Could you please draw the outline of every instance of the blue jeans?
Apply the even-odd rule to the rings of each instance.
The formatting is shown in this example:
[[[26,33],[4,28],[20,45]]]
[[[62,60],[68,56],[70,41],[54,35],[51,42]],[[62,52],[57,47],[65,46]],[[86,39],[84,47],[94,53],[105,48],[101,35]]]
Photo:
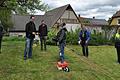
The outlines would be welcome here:
[[[32,56],[32,50],[33,40],[35,39],[32,39],[26,38],[25,48],[24,53],[24,57],[27,58],[27,54],[28,54],[28,58],[31,58]]]
[[[63,64],[64,61],[64,53],[65,43],[61,43],[59,44],[60,52],[60,59]]]

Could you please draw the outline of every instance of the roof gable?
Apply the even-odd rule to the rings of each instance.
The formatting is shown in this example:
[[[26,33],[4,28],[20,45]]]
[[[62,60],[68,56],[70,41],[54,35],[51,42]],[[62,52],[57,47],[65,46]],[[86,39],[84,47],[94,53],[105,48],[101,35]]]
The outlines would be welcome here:
[[[56,8],[45,13],[45,18],[46,24],[50,27],[54,26],[54,25],[60,18],[63,14],[64,14],[65,10],[69,10],[73,11],[77,19],[79,20],[77,16],[74,11],[70,5],[71,4],[67,4],[67,5],[57,8]]]

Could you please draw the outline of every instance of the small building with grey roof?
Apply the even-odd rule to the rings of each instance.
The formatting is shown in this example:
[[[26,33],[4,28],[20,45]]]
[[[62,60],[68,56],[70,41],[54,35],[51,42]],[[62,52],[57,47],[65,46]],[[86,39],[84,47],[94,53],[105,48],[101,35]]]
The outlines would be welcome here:
[[[108,24],[108,22],[104,19],[96,19],[95,17],[91,18],[87,18],[81,17],[79,15],[79,19],[81,20],[82,25],[83,25],[89,29],[91,31],[89,32],[94,32],[94,31],[98,32],[102,32],[102,27],[109,25]]]

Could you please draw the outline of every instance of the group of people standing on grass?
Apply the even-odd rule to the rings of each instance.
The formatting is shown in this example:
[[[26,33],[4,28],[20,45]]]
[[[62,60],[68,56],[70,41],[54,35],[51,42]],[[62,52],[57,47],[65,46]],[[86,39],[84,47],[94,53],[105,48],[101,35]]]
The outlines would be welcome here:
[[[26,37],[26,41],[24,53],[24,60],[29,59],[33,58],[32,57],[32,47],[35,36],[35,35],[39,35],[41,44],[41,51],[45,50],[46,51],[47,50],[46,43],[47,36],[48,32],[47,26],[44,21],[44,20],[41,21],[41,25],[39,27],[38,31],[36,30],[34,20],[36,19],[34,18],[36,17],[32,16],[31,15],[30,20],[26,25],[25,27]],[[57,42],[59,43],[60,53],[60,58],[63,63],[64,60],[64,49],[66,42],[66,34],[67,28],[66,30],[65,25],[67,24],[63,23],[60,28],[61,28],[57,35],[58,41]],[[44,48],[43,50],[43,46],[44,44]]]
[[[24,60],[29,59],[33,58],[32,57],[32,47],[35,36],[35,35],[39,35],[41,44],[41,51],[45,50],[45,51],[47,50],[46,43],[48,31],[47,26],[44,21],[45,20],[42,20],[40,26],[39,24],[39,28],[37,31],[36,29],[34,21],[35,20],[35,16],[30,16],[30,21],[26,24],[25,28],[26,36],[26,40],[24,54]],[[61,62],[64,62],[64,50],[66,43],[66,39],[67,33],[66,35],[67,30],[65,26],[67,25],[64,23],[63,22],[60,26],[60,30],[59,31],[53,40],[57,42],[59,45],[60,53],[59,51],[60,55],[60,58]],[[87,57],[88,57],[89,53],[88,49],[88,45],[90,38],[90,32],[84,27],[83,27],[78,36],[79,36],[79,40],[78,42],[82,47],[82,51],[84,56]],[[115,35],[115,46],[117,53],[118,63],[120,63],[120,28],[118,28],[117,33]],[[0,54],[1,52],[1,44],[4,31],[3,26],[0,20]]]
[[[43,45],[44,43],[44,48],[45,52],[47,50],[46,46],[46,42],[48,31],[47,26],[44,21],[44,20],[41,21],[41,25],[39,27],[38,31],[36,30],[34,22],[35,18],[36,17],[32,16],[31,15],[30,20],[26,25],[25,29],[26,33],[26,41],[24,53],[24,60],[26,60],[28,58],[32,58],[32,47],[34,39],[36,34],[39,35],[41,43],[41,52],[43,49]],[[55,40],[59,45],[60,53],[59,51],[60,55],[60,58],[61,62],[64,62],[64,50],[66,43],[66,37],[67,33],[66,35],[67,30],[65,26],[67,25],[64,23],[63,22],[60,26],[60,29],[56,36],[57,39]],[[79,42],[77,43],[81,44],[83,53],[84,56],[88,57],[88,43],[90,39],[90,35],[89,30],[88,32],[86,28],[84,28],[80,31],[79,36]]]

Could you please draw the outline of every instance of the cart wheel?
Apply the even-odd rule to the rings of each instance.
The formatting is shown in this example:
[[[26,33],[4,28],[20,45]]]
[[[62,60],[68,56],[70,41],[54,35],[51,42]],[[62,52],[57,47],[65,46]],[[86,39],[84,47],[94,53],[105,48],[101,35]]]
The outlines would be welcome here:
[[[70,72],[70,69],[67,67],[66,67],[62,69],[66,72]]]

